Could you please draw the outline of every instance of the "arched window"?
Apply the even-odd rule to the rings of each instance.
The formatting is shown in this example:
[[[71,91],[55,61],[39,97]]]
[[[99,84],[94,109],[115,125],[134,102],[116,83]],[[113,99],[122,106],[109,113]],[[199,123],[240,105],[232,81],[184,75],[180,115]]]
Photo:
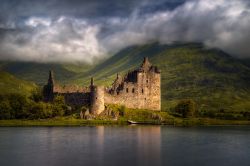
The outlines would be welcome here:
[[[141,92],[144,93],[144,90],[142,88]]]
[[[132,90],[132,93],[136,92],[135,91],[134,87]]]
[[[126,90],[127,94],[129,91],[127,87]]]

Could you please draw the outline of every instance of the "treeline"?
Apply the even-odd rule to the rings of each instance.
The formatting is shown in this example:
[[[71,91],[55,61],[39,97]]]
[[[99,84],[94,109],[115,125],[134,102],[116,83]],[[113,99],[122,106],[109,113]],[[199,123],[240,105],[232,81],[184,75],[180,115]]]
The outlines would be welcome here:
[[[206,109],[200,109],[197,105],[195,101],[191,99],[182,99],[184,100],[180,100],[175,107],[170,109],[170,114],[173,114],[171,115],[184,118],[197,117],[201,117],[206,118],[206,117],[218,119],[229,120],[250,120],[250,112],[247,110],[238,111],[236,112],[228,110],[222,109],[223,108],[216,110],[209,109],[209,107]]]
[[[40,90],[35,90],[30,97],[20,94],[16,94],[0,95],[0,119],[41,119],[52,118],[58,116],[63,116],[68,113],[69,109],[65,103],[64,100],[63,96],[59,96],[55,97],[55,99],[53,103],[46,103],[42,101],[42,96]]]
[[[20,94],[16,94],[0,95],[0,120],[3,119],[43,119],[52,118],[58,116],[65,116],[80,112],[84,109],[81,107],[72,108],[66,105],[63,96],[55,96],[53,103],[46,103],[42,101],[42,95],[41,90],[37,89],[37,90],[33,91],[31,95],[27,96]],[[219,119],[234,120],[250,120],[250,113],[248,110],[235,112],[230,112],[230,110],[219,109],[217,110],[210,110],[209,108],[205,109],[200,109],[197,103],[191,99],[187,99],[181,100],[176,104],[176,106],[166,111],[171,115],[178,117],[185,118],[202,117],[206,117]],[[121,107],[123,108],[119,111],[119,115],[124,116],[125,107]]]

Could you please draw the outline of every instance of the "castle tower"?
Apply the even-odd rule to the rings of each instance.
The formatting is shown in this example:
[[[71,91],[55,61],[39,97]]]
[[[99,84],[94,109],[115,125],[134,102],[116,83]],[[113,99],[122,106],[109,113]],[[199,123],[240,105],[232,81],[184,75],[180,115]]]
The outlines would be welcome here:
[[[140,71],[137,73],[138,93],[138,97],[141,102],[139,103],[139,107],[142,108],[146,108],[152,110],[160,110],[161,108],[161,76],[160,72],[157,67],[152,65],[149,61],[147,57],[145,57],[138,71]]]
[[[54,84],[54,75],[52,70],[49,71],[49,75],[48,84],[49,84],[53,86]]]
[[[97,115],[101,113],[105,109],[104,104],[104,87],[102,86],[95,86],[93,80],[93,78],[91,78],[91,82],[90,89],[91,90],[90,95],[90,110],[91,114],[95,114]]]
[[[143,63],[141,65],[141,69],[142,71],[147,72],[150,68],[152,66],[148,59],[148,57],[144,57]]]
[[[55,84],[53,72],[51,69],[49,72],[49,76],[48,80],[47,85],[46,84],[43,88],[43,92],[44,100],[45,102],[49,102],[53,101],[54,95],[54,86]]]

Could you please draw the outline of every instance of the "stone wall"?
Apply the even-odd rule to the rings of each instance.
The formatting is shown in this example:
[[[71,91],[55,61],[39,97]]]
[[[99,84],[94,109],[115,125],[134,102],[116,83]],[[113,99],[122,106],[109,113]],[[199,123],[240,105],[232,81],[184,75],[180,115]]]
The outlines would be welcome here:
[[[105,91],[104,100],[105,103],[110,104],[114,104],[123,105],[129,108],[147,109],[152,110],[159,110],[161,109],[161,105],[160,78],[160,74],[156,73],[138,73],[137,78],[138,76],[138,80],[136,83],[130,82],[124,82],[121,88],[117,91],[113,93],[112,94],[107,91]]]
[[[93,114],[100,114],[105,108],[104,104],[112,104],[123,105],[129,108],[142,109],[157,110],[161,110],[161,79],[160,72],[156,66],[151,65],[147,58],[144,58],[144,61],[138,69],[129,72],[122,78],[119,74],[113,83],[111,88],[105,88],[102,86],[94,86],[93,79],[91,79],[91,83],[89,87],[69,86],[60,86],[55,83],[52,70],[50,73],[48,81],[48,84],[44,86],[44,97],[45,101],[49,102],[53,100],[54,95],[63,95],[67,104],[74,106],[90,106],[90,112]]]
[[[65,102],[67,105],[74,106],[88,106],[86,107],[90,106],[90,92],[85,93],[75,92],[73,93],[55,93],[55,95],[60,95],[64,96]]]

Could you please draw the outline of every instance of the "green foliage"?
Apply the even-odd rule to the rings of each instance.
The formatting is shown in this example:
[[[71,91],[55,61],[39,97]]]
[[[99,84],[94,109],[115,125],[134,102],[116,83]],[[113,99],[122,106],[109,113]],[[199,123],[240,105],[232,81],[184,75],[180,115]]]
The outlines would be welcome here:
[[[30,99],[34,101],[34,102],[38,102],[42,101],[43,97],[42,92],[42,88],[37,88],[39,87],[36,88],[31,92]]]
[[[175,107],[181,99],[189,99],[196,101],[198,115],[202,117],[221,118],[233,119],[237,118],[242,119],[249,119],[250,105],[250,86],[249,82],[250,78],[250,67],[248,61],[244,61],[236,59],[217,49],[208,49],[197,43],[177,43],[169,45],[161,45],[157,43],[147,44],[148,45],[135,46],[122,50],[108,59],[102,62],[92,66],[88,65],[58,64],[46,64],[28,63],[14,62],[1,65],[2,69],[7,71],[22,79],[31,80],[44,85],[48,77],[48,69],[54,69],[56,80],[62,83],[70,81],[66,83],[72,83],[89,85],[89,77],[94,76],[96,84],[110,85],[115,77],[117,72],[122,74],[137,67],[141,63],[144,56],[148,56],[150,61],[161,69],[162,87],[162,111],[168,111]],[[0,90],[2,93],[11,92],[18,92],[23,93],[30,91],[23,87],[32,87],[19,83],[16,79],[10,78],[5,73],[0,75],[1,83]],[[219,111],[224,109],[224,113]],[[66,112],[67,116],[71,112]],[[34,98],[30,100],[36,100]]]
[[[38,97],[29,97],[17,93],[17,94],[0,95],[0,119],[43,119],[50,118],[58,116],[63,116],[68,108],[64,102],[64,100],[62,96],[58,96],[56,97],[54,102],[52,103],[46,103],[39,101],[37,102]],[[35,96],[39,96],[37,93]]]
[[[186,100],[181,100],[174,109],[176,113],[182,114],[181,115],[183,118],[192,117],[195,115],[196,108],[195,104],[196,105],[194,101],[190,99],[184,99]]]
[[[10,103],[11,109],[11,117],[12,119],[16,118],[19,119],[26,118],[28,113],[29,105],[30,107],[29,102],[26,96],[21,94],[10,94],[12,95],[8,95],[8,99]]]
[[[46,103],[41,102],[35,103],[36,102],[32,103],[29,111],[28,119],[44,119],[53,117],[53,110],[51,105]]]
[[[10,104],[8,100],[1,100],[0,103],[0,119],[10,119],[11,118],[11,114],[10,111],[11,113],[11,108]]]
[[[56,96],[54,99],[52,107],[53,107],[53,116],[62,116],[65,114],[65,110],[66,112],[68,108],[66,104],[65,105],[64,97],[62,96]]]
[[[126,108],[123,104],[118,110],[119,110],[119,114],[120,116],[124,116],[126,111]]]
[[[172,121],[173,117],[166,112],[154,111],[150,110],[134,109],[126,108],[125,106],[121,106],[112,104],[109,104],[105,107],[109,110],[113,110],[111,111],[119,113],[119,119],[122,120],[132,120],[140,122],[153,123],[161,123],[162,121],[167,122]]]

